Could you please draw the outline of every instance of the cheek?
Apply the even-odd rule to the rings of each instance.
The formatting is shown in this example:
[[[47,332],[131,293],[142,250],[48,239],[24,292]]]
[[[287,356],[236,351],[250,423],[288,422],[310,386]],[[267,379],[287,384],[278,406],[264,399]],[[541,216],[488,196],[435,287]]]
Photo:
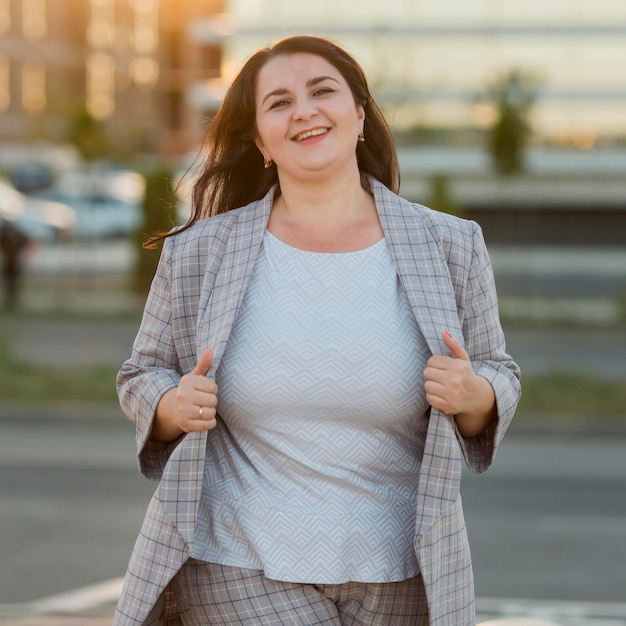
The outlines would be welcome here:
[[[258,124],[257,125],[257,145],[260,144],[269,149],[278,147],[283,143],[286,135],[285,127],[276,121],[271,121],[265,120]]]

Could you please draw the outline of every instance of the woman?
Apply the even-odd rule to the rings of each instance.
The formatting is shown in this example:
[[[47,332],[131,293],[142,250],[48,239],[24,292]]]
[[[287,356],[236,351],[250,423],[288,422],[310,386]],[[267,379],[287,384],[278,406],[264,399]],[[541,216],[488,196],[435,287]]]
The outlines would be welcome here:
[[[131,560],[114,624],[474,624],[472,572],[459,492],[462,456],[475,473],[487,470],[520,398],[519,370],[505,351],[491,268],[478,225],[407,202],[394,193],[400,182],[393,140],[357,63],[343,50],[325,39],[298,35],[253,54],[234,81],[210,129],[204,166],[193,191],[193,211],[188,225],[167,235],[132,355],[119,372],[118,388],[123,410],[136,425],[140,469],[148,478],[160,480]]]

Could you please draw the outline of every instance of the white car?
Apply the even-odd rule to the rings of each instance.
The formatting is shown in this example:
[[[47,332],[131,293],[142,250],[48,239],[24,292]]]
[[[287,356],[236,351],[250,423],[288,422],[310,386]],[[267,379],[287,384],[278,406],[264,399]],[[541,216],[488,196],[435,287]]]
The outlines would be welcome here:
[[[96,193],[90,194],[78,194],[66,190],[54,189],[46,192],[44,197],[51,200],[61,202],[72,207],[76,215],[75,235],[77,239],[103,239],[133,235],[140,227],[142,220],[140,205],[105,194]]]
[[[0,180],[0,218],[9,221],[30,239],[49,242],[72,238],[78,217],[75,212],[69,205],[59,202],[55,202],[25,195],[16,190],[9,182]]]
[[[89,176],[75,173],[69,173],[59,179],[55,185],[47,190],[38,192],[38,196],[49,200],[61,202],[72,207],[76,215],[75,235],[77,239],[101,239],[131,236],[137,232],[143,221],[141,202],[143,195],[143,177],[129,172],[114,174],[105,174]]]

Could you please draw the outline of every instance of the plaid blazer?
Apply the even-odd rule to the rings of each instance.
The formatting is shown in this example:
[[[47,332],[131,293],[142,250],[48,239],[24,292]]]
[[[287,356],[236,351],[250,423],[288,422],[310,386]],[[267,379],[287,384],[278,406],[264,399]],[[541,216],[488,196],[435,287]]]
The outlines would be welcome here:
[[[131,559],[113,625],[179,624],[175,600],[167,585],[189,556],[203,476],[206,433],[190,433],[167,445],[150,439],[151,426],[157,403],[167,390],[177,385],[181,376],[191,371],[204,348],[211,345],[215,353],[209,376],[215,375],[255,264],[272,205],[273,189],[266,197],[247,206],[202,221],[165,242],[130,359],[124,363],[118,376],[118,390],[123,410],[136,425],[139,468],[147,478],[160,481],[149,506]],[[499,419],[481,436],[465,440],[457,430],[454,420],[436,410],[431,411],[419,479],[414,544],[428,600],[430,623],[439,626],[474,626],[474,590],[470,556],[459,492],[463,458],[472,472],[482,472],[492,464],[496,448],[513,416],[520,394],[519,369],[506,352],[504,336],[500,325],[493,273],[479,226],[475,223],[439,213],[400,198],[377,181],[370,180],[382,227],[415,318],[433,354],[449,354],[440,335],[447,329],[464,344],[476,372],[489,380],[495,391]]]

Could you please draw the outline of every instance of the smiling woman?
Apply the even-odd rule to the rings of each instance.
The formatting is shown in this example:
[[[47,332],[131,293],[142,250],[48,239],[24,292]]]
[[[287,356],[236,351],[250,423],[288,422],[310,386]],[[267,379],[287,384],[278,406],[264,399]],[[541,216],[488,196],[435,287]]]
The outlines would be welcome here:
[[[520,394],[518,367],[505,350],[491,266],[478,225],[410,203],[396,195],[399,179],[394,142],[358,63],[336,44],[314,36],[295,36],[255,52],[236,77],[210,127],[192,197],[192,214],[185,226],[155,237],[166,241],[132,353],[118,374],[118,392],[124,411],[136,425],[140,467],[146,476],[162,482],[149,508],[119,603],[115,624],[284,624],[475,625],[471,564],[459,493],[462,457],[474,472],[486,471],[514,413]]]
[[[318,55],[301,53],[273,57],[260,71],[257,80],[256,144],[266,163],[276,163],[282,196],[275,203],[267,229],[285,242],[298,248],[315,252],[347,252],[367,247],[383,237],[373,198],[361,185],[356,153],[357,141],[364,136],[365,111],[362,103],[357,103],[346,81],[335,67]],[[322,193],[322,179],[324,183],[326,199],[314,211],[310,211],[310,200]]]
[[[295,185],[300,181],[302,169],[326,167],[336,177],[359,171],[356,167],[356,143],[363,130],[365,112],[362,105],[356,103],[346,82],[338,71],[329,63],[316,55],[304,54],[278,56],[267,63],[260,72],[257,81],[257,137],[255,143],[267,161],[275,161],[281,172],[281,190],[291,175],[296,177]]]

